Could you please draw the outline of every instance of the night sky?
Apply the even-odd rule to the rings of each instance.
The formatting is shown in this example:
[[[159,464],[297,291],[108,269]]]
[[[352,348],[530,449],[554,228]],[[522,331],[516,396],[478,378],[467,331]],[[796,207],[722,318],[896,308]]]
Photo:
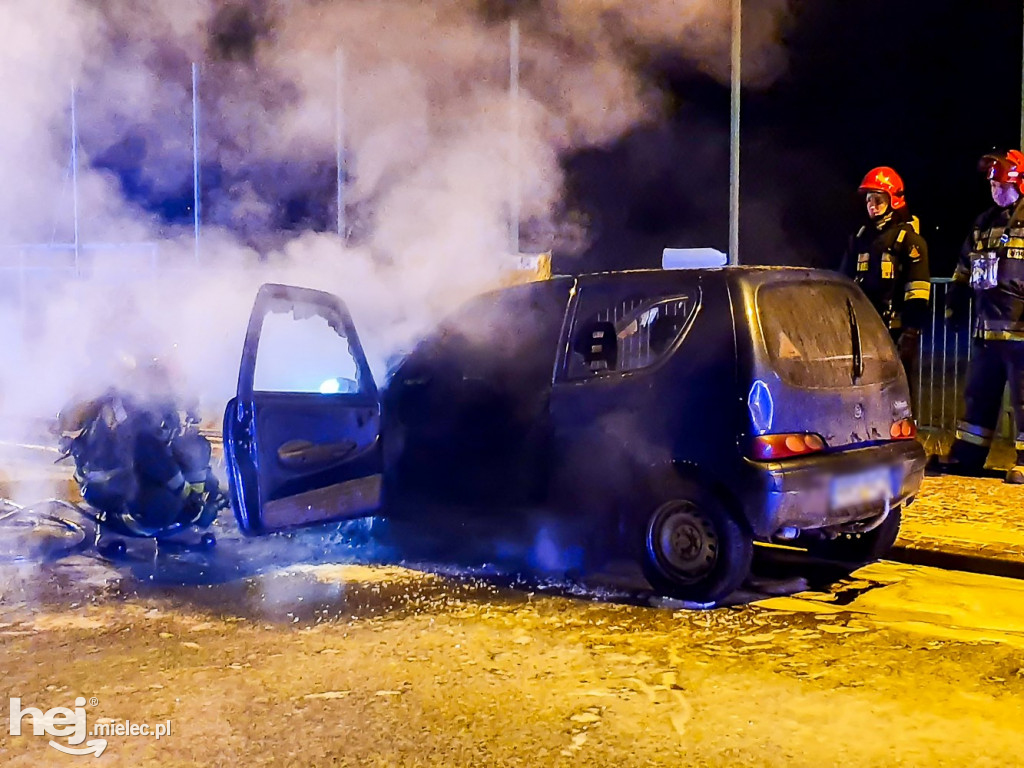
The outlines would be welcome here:
[[[978,157],[996,147],[1017,147],[1020,134],[1022,5],[1017,0],[902,2],[801,0],[791,3],[793,13],[785,40],[790,62],[786,75],[765,91],[744,91],[742,113],[740,254],[743,263],[836,265],[850,231],[858,227],[864,209],[854,190],[867,170],[876,165],[891,165],[905,178],[909,208],[921,219],[936,276],[949,276],[972,219],[991,203],[985,181],[977,172]],[[728,240],[729,89],[670,56],[652,64],[650,71],[672,97],[669,124],[636,131],[612,148],[580,154],[568,161],[575,199],[588,214],[598,236],[583,258],[561,260],[571,270],[656,265],[663,245],[683,247],[709,245],[725,250]]]
[[[909,207],[922,220],[922,232],[930,243],[933,275],[949,276],[972,219],[990,204],[986,183],[976,169],[979,157],[993,148],[1017,147],[1020,134],[1022,6],[1019,0],[901,2],[814,0],[790,0],[784,42],[789,62],[786,72],[766,89],[743,90],[740,260],[744,263],[837,266],[848,237],[863,221],[863,205],[855,190],[865,172],[875,165],[891,165],[905,178]],[[728,242],[729,90],[691,62],[670,51],[649,53],[638,65],[665,98],[660,120],[633,130],[610,146],[564,156],[568,190],[566,211],[587,228],[589,246],[574,254],[555,252],[555,269],[570,273],[659,265],[663,247],[713,246],[725,251]],[[281,200],[275,232],[237,233],[257,246],[272,246],[290,231],[334,228],[334,163],[314,163],[300,174],[308,181],[304,198]],[[139,176],[138,153],[122,141],[95,161],[117,174],[127,195],[174,222],[189,223],[191,183],[175,199],[154,199]],[[246,60],[258,31],[247,10],[211,32],[211,52],[224,61]],[[220,168],[204,166],[204,211],[224,192]],[[501,23],[521,7],[511,0],[481,0],[482,9],[499,7],[492,22]],[[254,176],[272,180],[275,174],[253,169]]]

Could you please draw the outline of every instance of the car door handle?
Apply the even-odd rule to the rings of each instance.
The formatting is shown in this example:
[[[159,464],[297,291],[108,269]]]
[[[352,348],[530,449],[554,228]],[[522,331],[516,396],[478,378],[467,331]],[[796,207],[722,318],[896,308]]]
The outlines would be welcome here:
[[[324,443],[316,443],[306,440],[294,440],[286,442],[279,447],[277,453],[280,464],[287,469],[305,469],[332,464],[343,459],[354,451],[356,447],[355,441],[348,439],[336,442]]]

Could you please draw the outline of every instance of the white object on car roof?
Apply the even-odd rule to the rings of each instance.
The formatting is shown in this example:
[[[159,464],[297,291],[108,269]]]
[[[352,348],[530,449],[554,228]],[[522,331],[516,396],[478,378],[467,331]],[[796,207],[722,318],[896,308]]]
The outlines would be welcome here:
[[[706,248],[665,248],[663,252],[662,269],[688,269],[722,267],[727,265],[728,259],[726,254],[716,249],[704,247]]]

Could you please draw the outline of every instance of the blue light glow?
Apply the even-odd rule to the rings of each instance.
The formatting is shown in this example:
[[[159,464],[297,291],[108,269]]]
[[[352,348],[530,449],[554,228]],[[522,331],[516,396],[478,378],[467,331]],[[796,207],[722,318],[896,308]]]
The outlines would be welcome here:
[[[337,378],[334,378],[323,381],[318,389],[321,394],[336,394],[340,392],[340,383]]]

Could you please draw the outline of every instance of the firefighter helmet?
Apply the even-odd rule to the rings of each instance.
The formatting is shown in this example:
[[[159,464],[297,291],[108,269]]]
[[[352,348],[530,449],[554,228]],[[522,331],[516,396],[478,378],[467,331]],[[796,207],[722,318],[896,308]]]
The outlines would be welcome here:
[[[1020,191],[1024,192],[1024,154],[1017,150],[1010,150],[1004,153],[996,152],[987,154],[981,158],[979,166],[981,171],[985,173],[988,179],[995,182],[1016,185]]]
[[[868,192],[883,192],[889,195],[892,209],[899,209],[905,205],[905,193],[903,181],[892,167],[883,166],[874,168],[866,174],[857,191],[862,194]]]

